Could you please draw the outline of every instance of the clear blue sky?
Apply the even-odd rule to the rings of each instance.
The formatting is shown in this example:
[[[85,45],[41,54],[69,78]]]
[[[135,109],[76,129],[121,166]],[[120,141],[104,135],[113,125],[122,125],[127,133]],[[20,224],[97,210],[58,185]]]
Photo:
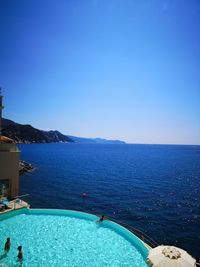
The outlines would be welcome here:
[[[0,0],[0,84],[3,88],[4,100],[4,117],[8,118],[20,123],[31,124],[38,129],[59,129],[62,133],[85,137],[101,137],[113,139],[121,139],[131,143],[159,143],[200,144],[200,0],[156,0],[50,0]]]

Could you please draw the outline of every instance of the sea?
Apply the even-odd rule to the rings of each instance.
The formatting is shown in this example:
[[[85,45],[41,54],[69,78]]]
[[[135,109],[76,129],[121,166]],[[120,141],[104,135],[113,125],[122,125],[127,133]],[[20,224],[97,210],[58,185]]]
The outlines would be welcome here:
[[[51,144],[20,144],[21,159],[34,165],[35,170],[20,177],[20,194],[30,194],[23,199],[29,202],[32,208],[49,208],[77,210],[106,216],[144,232],[159,244],[173,245],[183,248],[198,260],[200,256],[200,146],[192,145],[155,145],[109,144],[87,144],[53,143]]]

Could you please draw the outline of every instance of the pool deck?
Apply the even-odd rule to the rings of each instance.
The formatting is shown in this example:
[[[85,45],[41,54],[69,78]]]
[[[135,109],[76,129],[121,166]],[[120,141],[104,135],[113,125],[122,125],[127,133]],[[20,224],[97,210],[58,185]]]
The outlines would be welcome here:
[[[19,201],[13,200],[11,201],[9,201],[9,203],[7,205],[8,208],[7,208],[0,210],[0,215],[7,213],[8,213],[14,210],[18,210],[23,208],[27,208],[30,207],[28,203],[22,200],[17,200]]]

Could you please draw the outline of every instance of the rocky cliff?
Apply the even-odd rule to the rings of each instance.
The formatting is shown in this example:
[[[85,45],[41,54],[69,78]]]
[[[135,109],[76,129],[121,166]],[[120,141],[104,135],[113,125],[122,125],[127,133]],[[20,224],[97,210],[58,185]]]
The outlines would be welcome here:
[[[7,119],[2,119],[2,134],[12,139],[16,142],[21,143],[42,143],[63,142],[73,142],[73,140],[67,136],[62,134],[58,131],[45,131],[37,129],[28,124],[26,125],[19,124]]]

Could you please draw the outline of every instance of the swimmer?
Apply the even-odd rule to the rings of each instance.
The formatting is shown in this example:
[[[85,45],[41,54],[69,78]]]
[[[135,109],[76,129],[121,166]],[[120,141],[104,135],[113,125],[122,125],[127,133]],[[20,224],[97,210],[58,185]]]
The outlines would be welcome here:
[[[98,223],[104,222],[103,221],[105,216],[103,214],[97,222]]]
[[[8,237],[4,247],[4,252],[7,253],[9,252],[11,244],[10,239],[9,237]]]
[[[20,261],[24,260],[23,259],[22,246],[18,246],[18,260]]]

